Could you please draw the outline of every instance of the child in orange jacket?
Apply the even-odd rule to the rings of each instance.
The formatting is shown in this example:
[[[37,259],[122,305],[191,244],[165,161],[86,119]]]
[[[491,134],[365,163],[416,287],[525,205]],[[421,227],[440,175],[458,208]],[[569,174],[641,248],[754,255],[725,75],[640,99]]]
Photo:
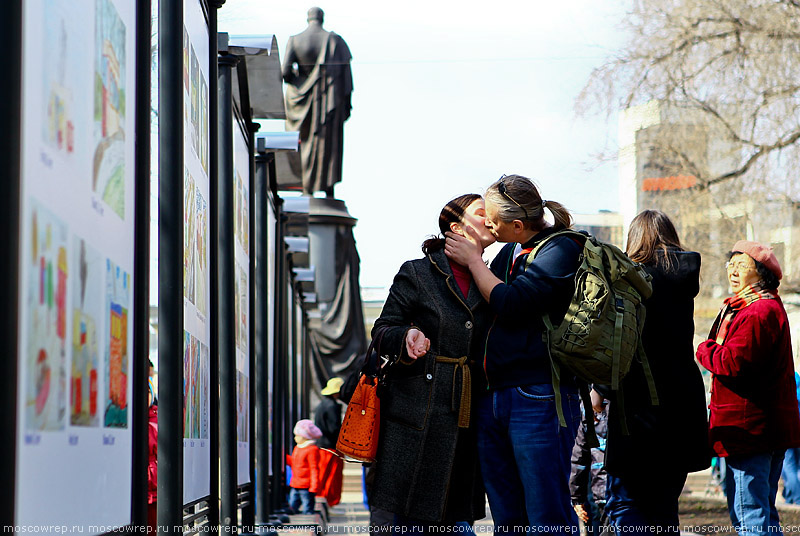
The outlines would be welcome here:
[[[313,514],[315,505],[315,494],[319,492],[319,476],[318,472],[319,460],[319,449],[316,445],[316,440],[322,436],[321,430],[309,419],[304,419],[297,422],[294,428],[294,432],[296,445],[290,457],[290,464],[292,468],[292,477],[290,483],[289,505],[295,513]]]

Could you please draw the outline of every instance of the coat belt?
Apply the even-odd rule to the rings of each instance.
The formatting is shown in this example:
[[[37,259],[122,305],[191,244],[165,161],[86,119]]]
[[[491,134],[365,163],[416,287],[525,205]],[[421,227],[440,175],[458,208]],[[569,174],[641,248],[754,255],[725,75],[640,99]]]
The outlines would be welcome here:
[[[458,428],[469,428],[470,422],[471,396],[471,375],[469,366],[467,363],[467,356],[463,356],[459,358],[453,358],[442,356],[436,356],[436,362],[440,363],[455,364],[453,372],[453,386],[452,403],[451,408],[455,411],[456,403],[456,385],[457,371],[462,369],[462,386],[460,396],[458,424]]]

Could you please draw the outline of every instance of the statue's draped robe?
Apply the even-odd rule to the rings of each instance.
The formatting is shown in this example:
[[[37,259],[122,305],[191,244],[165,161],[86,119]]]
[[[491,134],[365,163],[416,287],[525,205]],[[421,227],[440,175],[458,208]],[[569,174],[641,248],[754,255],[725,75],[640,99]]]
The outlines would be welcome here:
[[[286,130],[299,131],[303,175],[302,180],[304,193],[311,194],[318,191],[326,191],[342,180],[343,124],[349,118],[351,109],[352,75],[350,66],[351,54],[344,40],[333,32],[329,32],[328,38],[320,51],[315,67],[304,82],[298,87],[288,83],[286,90]],[[287,46],[287,57],[290,57],[293,41],[290,36]]]

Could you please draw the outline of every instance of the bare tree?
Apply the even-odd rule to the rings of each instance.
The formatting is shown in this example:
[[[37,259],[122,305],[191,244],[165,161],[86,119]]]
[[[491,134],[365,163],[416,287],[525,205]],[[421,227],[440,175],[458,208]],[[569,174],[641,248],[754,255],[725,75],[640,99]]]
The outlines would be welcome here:
[[[659,119],[631,126],[635,138],[620,142],[619,162],[636,168],[637,210],[656,207],[672,215],[686,246],[703,253],[703,283],[697,311],[701,325],[715,316],[720,297],[728,292],[724,264],[728,247],[737,239],[750,237],[774,245],[787,275],[781,290],[800,291],[800,203],[800,106],[800,0],[631,0],[631,9],[620,25],[626,40],[623,46],[591,75],[577,102],[578,113],[602,112],[610,117],[616,112],[637,111],[646,116],[653,102]],[[624,145],[628,143],[635,157],[624,154]]]
[[[633,7],[621,25],[629,40],[616,56],[594,71],[579,99],[579,111],[600,110],[610,112],[654,100],[700,111],[694,116],[737,148],[726,158],[727,168],[721,169],[696,164],[677,148],[662,147],[698,178],[696,188],[701,189],[746,175],[760,166],[762,171],[778,164],[794,176],[800,168],[800,112],[800,0],[633,0]],[[795,199],[795,181],[784,181],[783,193]]]

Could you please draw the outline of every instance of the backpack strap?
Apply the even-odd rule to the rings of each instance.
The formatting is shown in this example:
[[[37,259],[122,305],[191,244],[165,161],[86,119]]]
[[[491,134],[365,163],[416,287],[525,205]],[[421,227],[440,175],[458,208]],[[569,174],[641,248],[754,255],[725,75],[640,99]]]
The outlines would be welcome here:
[[[623,331],[624,306],[621,299],[614,294],[615,317],[614,340],[612,362],[612,390],[618,390],[620,378],[620,360]]]
[[[566,427],[566,421],[563,413],[560,386],[560,367],[557,362],[553,359],[550,348],[550,334],[553,330],[553,326],[548,314],[546,313],[542,315],[542,320],[545,325],[545,341],[551,366],[551,376],[554,393],[557,416],[561,427]]]
[[[596,433],[594,420],[594,412],[591,401],[590,392],[590,388],[588,384],[582,382],[579,387],[579,391],[584,407],[584,421],[586,425],[586,429],[584,437],[589,448],[599,448],[600,444]]]
[[[540,316],[545,327],[545,341],[551,366],[551,376],[554,393],[557,416],[561,427],[566,427],[566,421],[563,413],[561,392],[560,389],[560,367],[553,357],[551,352],[550,335],[555,329],[550,318],[546,312]],[[586,240],[589,236],[571,229],[563,229],[552,234],[546,237],[536,244],[526,259],[525,270],[529,267],[541,248],[552,239],[561,236],[569,236],[577,242],[580,240]],[[591,428],[591,436],[586,436],[593,439],[589,439],[590,442],[598,442],[594,430],[593,415],[586,426]],[[585,412],[588,417],[588,411],[591,411],[591,404],[588,410],[585,407]]]
[[[525,268],[528,268],[542,247],[551,240],[559,236],[570,236],[574,241],[579,242],[580,247],[584,247],[584,242],[589,236],[573,229],[563,229],[544,238],[533,247],[526,260]]]

